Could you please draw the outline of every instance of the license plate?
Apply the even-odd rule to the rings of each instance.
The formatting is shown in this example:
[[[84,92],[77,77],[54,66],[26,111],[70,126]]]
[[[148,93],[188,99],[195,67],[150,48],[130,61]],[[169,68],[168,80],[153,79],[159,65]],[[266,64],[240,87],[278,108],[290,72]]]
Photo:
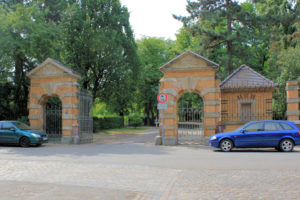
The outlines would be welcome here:
[[[48,140],[48,137],[43,137],[44,142],[46,140]]]

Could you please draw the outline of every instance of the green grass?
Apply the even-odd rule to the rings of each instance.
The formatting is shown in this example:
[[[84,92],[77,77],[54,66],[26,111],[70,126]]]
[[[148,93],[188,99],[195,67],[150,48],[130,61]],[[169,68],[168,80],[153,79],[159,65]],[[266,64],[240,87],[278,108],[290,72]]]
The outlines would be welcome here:
[[[102,130],[98,131],[98,133],[113,134],[137,134],[142,132],[148,129],[148,128],[139,127],[135,128],[131,128],[131,127],[129,128],[124,128],[114,129],[110,129]]]

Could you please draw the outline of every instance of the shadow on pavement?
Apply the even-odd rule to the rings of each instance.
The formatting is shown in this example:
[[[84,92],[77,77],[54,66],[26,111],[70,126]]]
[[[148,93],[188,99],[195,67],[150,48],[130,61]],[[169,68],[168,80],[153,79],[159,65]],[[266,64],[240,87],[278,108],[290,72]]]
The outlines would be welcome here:
[[[234,149],[230,152],[224,152],[218,149],[215,149],[214,152],[227,153],[255,153],[259,152],[264,153],[278,153],[276,154],[281,153],[287,154],[294,153],[300,153],[300,149],[297,149],[299,148],[293,150],[293,152],[280,152],[276,150],[273,148],[255,148],[251,149],[247,148],[243,149],[239,148],[240,149]]]

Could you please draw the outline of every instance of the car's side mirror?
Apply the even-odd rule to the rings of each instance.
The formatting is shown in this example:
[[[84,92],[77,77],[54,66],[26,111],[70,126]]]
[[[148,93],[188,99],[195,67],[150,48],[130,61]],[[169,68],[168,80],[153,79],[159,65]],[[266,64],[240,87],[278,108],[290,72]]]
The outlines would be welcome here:
[[[8,130],[15,132],[16,131],[15,128],[11,128]]]
[[[244,133],[246,132],[245,129],[243,129],[239,132]]]

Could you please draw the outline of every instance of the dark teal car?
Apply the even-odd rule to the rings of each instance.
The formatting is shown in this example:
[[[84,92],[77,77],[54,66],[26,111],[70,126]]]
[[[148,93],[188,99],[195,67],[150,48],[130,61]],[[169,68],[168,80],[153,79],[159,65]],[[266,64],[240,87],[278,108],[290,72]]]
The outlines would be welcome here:
[[[16,121],[0,121],[0,143],[3,144],[18,144],[23,147],[28,147],[31,145],[39,146],[44,143],[49,141],[48,140],[48,135],[45,133],[40,131],[32,130],[30,127],[23,123]]]

